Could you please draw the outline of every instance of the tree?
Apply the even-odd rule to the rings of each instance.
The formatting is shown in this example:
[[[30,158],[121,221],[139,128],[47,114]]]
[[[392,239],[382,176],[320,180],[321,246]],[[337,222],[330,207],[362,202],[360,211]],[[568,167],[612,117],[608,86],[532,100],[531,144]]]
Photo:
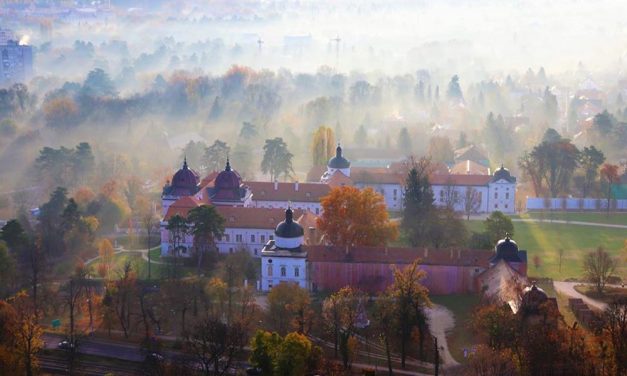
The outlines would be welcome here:
[[[294,330],[296,330],[300,333],[308,333],[311,322],[313,318],[313,312],[310,307],[310,299],[307,291],[294,284],[279,284],[273,288],[268,295],[268,310],[267,314],[268,320],[272,327],[277,330],[279,334]]]
[[[530,179],[533,186],[535,196],[538,197],[542,194],[542,179],[540,170],[541,166],[539,165],[540,161],[533,157],[530,152],[526,152],[518,159],[518,164],[526,178]]]
[[[252,339],[250,345],[252,349],[251,354],[250,361],[253,366],[260,369],[263,375],[274,376],[298,376],[316,373],[320,361],[321,351],[318,347],[313,345],[309,339],[304,335],[297,333],[289,333],[283,338],[276,333],[271,333],[260,330],[258,330]]]
[[[355,134],[354,140],[355,144],[359,146],[364,147],[367,145],[368,136],[367,135],[367,131],[364,125],[360,125]]]
[[[467,220],[469,220],[470,215],[475,214],[479,212],[481,205],[481,192],[477,191],[474,187],[466,187],[465,193],[463,197],[462,197],[464,212],[467,216]]]
[[[449,100],[454,100],[458,101],[463,102],[463,96],[460,85],[459,84],[459,77],[456,75],[454,75],[449,82],[446,95]]]
[[[312,152],[313,166],[325,166],[329,159],[335,155],[335,148],[336,144],[334,132],[331,128],[325,126],[321,126],[313,133]]]
[[[206,158],[207,151],[208,147],[203,141],[196,141],[190,140],[185,146],[180,157],[180,161],[187,160],[189,165],[193,166],[201,171],[204,171],[208,168],[205,164],[206,161],[210,161],[213,159]],[[224,164],[218,166],[219,169],[223,168]],[[217,143],[220,140],[216,140]],[[214,171],[213,169],[208,171]],[[215,146],[215,142],[213,146],[211,147]]]
[[[454,160],[454,152],[450,142],[449,138],[445,136],[434,136],[430,139],[427,153],[433,162],[452,163]]]
[[[198,263],[197,270],[198,275],[200,276],[200,269],[203,261],[203,257],[208,251],[216,249],[215,242],[215,238],[221,236],[224,232],[224,226],[225,220],[217,211],[214,205],[202,205],[192,209],[188,214],[187,221],[190,227],[189,232],[194,238],[195,248],[197,252]]]
[[[399,133],[398,140],[397,144],[399,149],[406,155],[407,155],[411,154],[412,150],[412,145],[411,138],[409,134],[408,129],[404,126],[400,131]]]
[[[604,291],[607,281],[614,271],[616,267],[616,262],[602,247],[598,247],[596,251],[587,254],[584,260],[583,268],[585,277],[589,282],[594,284],[598,294],[602,295]]]
[[[604,154],[593,146],[585,147],[581,153],[579,163],[583,170],[584,176],[582,187],[582,195],[584,199],[589,195],[594,185],[600,167],[605,160]]]
[[[78,107],[73,99],[65,97],[58,97],[45,102],[43,106],[44,119],[47,126],[54,128],[70,128],[78,124],[79,120],[79,111]]]
[[[426,276],[426,272],[419,267],[419,260],[417,259],[412,264],[400,269],[393,266],[394,282],[388,289],[386,293],[393,305],[392,311],[394,315],[394,319],[395,327],[400,343],[401,366],[405,369],[405,362],[413,329],[417,328],[419,336],[419,355],[420,359],[424,359],[424,340],[428,333],[428,321],[425,309],[433,306],[428,295],[428,290],[421,282]]]
[[[616,375],[623,375],[627,374],[627,298],[622,298],[611,302],[605,310],[603,315],[605,338],[609,338],[612,344],[611,348],[613,357]]]
[[[489,346],[479,345],[474,352],[470,355],[464,369],[466,371],[462,375],[469,376],[517,376],[518,372],[512,361],[514,357],[511,350],[507,349],[500,350],[491,348]]]
[[[368,188],[362,190],[350,186],[334,187],[328,195],[321,199],[322,213],[317,222],[319,229],[333,245],[342,246],[382,246],[398,237],[398,227],[389,218],[383,196]]]
[[[611,208],[611,192],[612,184],[618,181],[619,176],[618,175],[618,166],[606,163],[602,167],[600,173],[603,178],[607,181],[608,188],[607,195],[607,211],[608,216]]]
[[[98,249],[99,253],[100,261],[98,268],[98,273],[101,278],[107,278],[110,274],[113,263],[114,248],[109,240],[105,238],[100,241]]]
[[[508,234],[511,238],[514,234],[514,227],[511,219],[500,211],[493,211],[490,215],[484,222],[484,226],[486,231],[490,238],[491,244],[496,244],[497,241],[504,238]]]
[[[16,355],[18,362],[14,370],[24,370],[24,374],[28,376],[36,375],[38,366],[37,358],[37,354],[43,346],[43,340],[41,339],[43,332],[42,328],[38,325],[38,315],[36,306],[26,293],[21,292],[7,301],[12,308],[12,319],[6,323],[11,343],[11,351]]]
[[[119,279],[109,282],[103,303],[110,309],[117,319],[124,333],[125,338],[129,337],[132,320],[134,316],[134,303],[137,298],[137,288],[136,275],[131,266],[130,261],[127,261],[119,277]]]
[[[102,68],[97,68],[89,72],[83,84],[82,90],[82,94],[93,97],[104,97],[106,96],[113,97],[117,96],[117,94],[114,83],[109,76]]]
[[[567,190],[574,171],[578,167],[580,153],[576,146],[572,144],[569,140],[562,139],[558,141],[551,141],[554,136],[548,136],[548,130],[545,136],[545,140],[534,148],[530,155],[538,169],[538,174],[546,185],[551,197],[558,197],[559,194]]]
[[[222,171],[226,164],[227,158],[230,152],[230,147],[224,142],[220,140],[216,140],[210,147],[206,148],[203,159],[203,164],[207,171]]]
[[[186,339],[185,343],[187,351],[194,356],[201,366],[202,371],[204,375],[224,375],[228,373],[236,357],[242,350],[247,341],[247,334],[245,329],[239,322],[231,323],[225,323],[218,318],[210,317],[202,320],[193,326],[193,330],[186,334]]]
[[[287,145],[282,138],[278,137],[273,139],[266,139],[264,147],[264,155],[261,164],[261,169],[264,174],[270,174],[270,180],[274,181],[282,175],[286,177],[290,176],[293,172],[292,162],[293,154],[287,149]]]
[[[171,270],[172,276],[176,276],[177,270],[178,257],[182,247],[184,247],[185,239],[189,231],[188,225],[186,219],[181,216],[177,214],[169,219],[165,229],[169,232],[169,238],[171,247],[170,250],[170,255],[173,259],[173,270]]]
[[[322,313],[324,321],[329,327],[334,335],[335,353],[337,357],[338,341],[344,367],[347,370],[351,360],[350,341],[361,323],[359,321],[365,313],[365,306],[367,299],[366,294],[349,286],[346,286],[329,297],[324,300]]]
[[[14,280],[16,276],[16,267],[14,258],[10,255],[7,247],[4,243],[0,242],[0,299],[2,298],[12,291],[17,284]]]

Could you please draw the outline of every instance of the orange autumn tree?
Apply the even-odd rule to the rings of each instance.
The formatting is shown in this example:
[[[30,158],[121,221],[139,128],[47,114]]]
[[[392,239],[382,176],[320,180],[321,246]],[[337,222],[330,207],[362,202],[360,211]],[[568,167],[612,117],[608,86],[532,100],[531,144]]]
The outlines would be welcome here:
[[[397,225],[389,220],[383,196],[368,188],[361,190],[354,187],[345,186],[332,189],[328,195],[322,198],[321,202],[323,213],[317,222],[318,227],[330,243],[339,246],[382,246],[396,239],[399,233]]]

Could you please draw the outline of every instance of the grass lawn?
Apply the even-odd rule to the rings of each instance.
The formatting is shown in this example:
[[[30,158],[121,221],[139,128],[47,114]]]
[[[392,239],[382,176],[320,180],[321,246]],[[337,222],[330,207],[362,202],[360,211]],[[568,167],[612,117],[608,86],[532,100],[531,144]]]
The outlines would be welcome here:
[[[441,305],[450,310],[454,315],[455,325],[447,334],[447,340],[449,349],[453,357],[459,362],[464,362],[463,351],[464,348],[469,349],[477,343],[469,327],[469,321],[473,311],[480,301],[479,295],[461,294],[458,295],[430,296],[433,303]]]
[[[527,250],[528,256],[528,275],[540,277],[547,277],[558,280],[569,278],[581,278],[582,274],[581,266],[584,258],[587,253],[601,246],[614,257],[625,257],[623,250],[624,242],[627,238],[627,230],[616,228],[608,228],[552,223],[538,223],[514,222],[514,238],[521,249]],[[464,221],[469,230],[480,232],[484,231],[483,221],[472,221]],[[619,261],[615,274],[625,279],[627,278],[627,262]],[[560,273],[559,266],[559,249],[563,249],[562,266]],[[541,265],[536,269],[533,260],[536,255],[540,258]]]
[[[627,225],[627,212],[610,212],[609,215],[604,212],[568,212],[554,211],[552,212],[546,211],[540,212],[529,212],[521,214],[517,216],[513,216],[513,218],[518,218],[525,219],[530,218],[534,219],[555,220],[574,221],[598,223],[610,224]]]
[[[113,259],[113,265],[112,269],[114,274],[122,271],[124,266],[127,261],[131,263],[132,268],[136,272],[139,279],[147,279],[148,275],[148,262],[142,258],[140,252],[126,252],[124,253],[116,254]],[[167,272],[168,265],[151,263],[151,278],[156,279],[163,277]],[[183,276],[192,275],[196,273],[196,268],[184,266],[180,266],[180,269]],[[100,262],[99,260],[90,265],[93,275],[97,275],[98,266]],[[155,260],[159,260],[158,256]]]

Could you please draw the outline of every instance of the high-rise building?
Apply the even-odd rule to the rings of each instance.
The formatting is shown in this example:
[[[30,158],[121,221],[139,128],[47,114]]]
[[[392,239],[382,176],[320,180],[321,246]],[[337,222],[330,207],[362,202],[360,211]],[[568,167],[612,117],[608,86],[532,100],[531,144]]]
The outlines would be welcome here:
[[[19,42],[11,30],[4,29],[0,29],[0,56],[1,60],[0,69],[0,86],[6,86],[20,82],[26,82],[32,75],[32,66],[33,60],[32,47]]]

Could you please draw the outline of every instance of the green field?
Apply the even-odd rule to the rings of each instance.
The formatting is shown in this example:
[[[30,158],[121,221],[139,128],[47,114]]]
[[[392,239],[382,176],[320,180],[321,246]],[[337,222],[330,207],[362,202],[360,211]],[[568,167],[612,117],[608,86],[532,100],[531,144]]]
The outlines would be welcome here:
[[[611,228],[554,223],[542,223],[514,222],[514,233],[513,238],[518,244],[521,249],[528,250],[528,275],[532,276],[545,277],[561,280],[568,278],[582,278],[582,261],[587,253],[601,246],[613,256],[620,258],[616,274],[625,279],[627,278],[627,262],[623,259],[627,256],[623,250],[624,242],[627,238],[627,229]],[[479,232],[484,230],[483,221],[471,221],[465,222],[469,230]],[[562,267],[560,273],[559,266],[559,249],[563,249]],[[533,258],[537,255],[540,259],[541,265],[537,269],[534,265]]]
[[[140,252],[123,252],[125,253],[116,254],[113,259],[112,276],[115,279],[122,270],[126,262],[130,262],[133,269],[136,272],[139,279],[147,279],[148,275],[148,262],[142,258]],[[156,264],[153,262],[151,266],[151,278],[156,279],[163,278],[166,274],[168,265],[162,264]],[[180,266],[180,271],[184,276],[196,274],[196,269],[188,266]],[[96,276],[100,261],[98,260],[91,264],[92,275]],[[160,258],[155,250],[151,250],[151,259],[154,261],[161,262]]]
[[[535,219],[572,221],[587,222],[609,224],[627,225],[627,213],[623,212],[610,212],[609,215],[604,212],[579,212],[544,211],[540,212],[529,212],[521,214],[517,216],[512,216],[512,218],[519,218],[526,219],[530,218]]]

